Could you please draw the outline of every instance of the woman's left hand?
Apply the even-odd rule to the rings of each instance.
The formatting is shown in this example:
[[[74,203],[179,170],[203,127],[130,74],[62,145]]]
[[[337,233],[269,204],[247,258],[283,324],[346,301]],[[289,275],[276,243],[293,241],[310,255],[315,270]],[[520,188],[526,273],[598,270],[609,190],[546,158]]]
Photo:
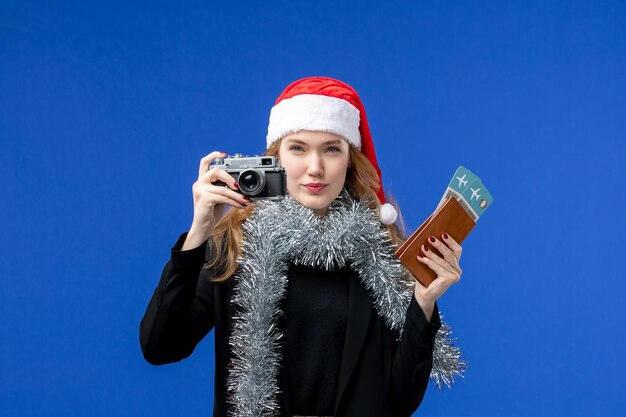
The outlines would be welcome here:
[[[432,315],[435,301],[452,285],[459,282],[462,272],[459,263],[462,251],[462,247],[449,235],[445,233],[441,236],[441,240],[431,236],[429,238],[429,243],[441,253],[443,257],[437,255],[426,247],[426,245],[422,245],[421,249],[424,256],[417,256],[417,260],[423,263],[436,273],[436,277],[427,288],[416,280],[414,295],[419,305],[421,306],[429,320]]]

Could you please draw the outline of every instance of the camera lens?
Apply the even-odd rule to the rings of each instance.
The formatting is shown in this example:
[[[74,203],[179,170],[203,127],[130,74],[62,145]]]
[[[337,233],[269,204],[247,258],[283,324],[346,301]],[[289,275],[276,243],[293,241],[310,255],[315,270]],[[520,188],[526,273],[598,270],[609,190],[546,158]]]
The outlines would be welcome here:
[[[248,172],[244,175],[240,175],[240,183],[243,189],[247,190],[251,190],[256,188],[258,185],[258,179],[256,175],[255,176],[253,172]]]
[[[245,170],[241,172],[238,178],[238,184],[240,189],[244,195],[251,195],[251,196],[259,194],[263,189],[265,185],[265,181],[264,174],[255,170]]]

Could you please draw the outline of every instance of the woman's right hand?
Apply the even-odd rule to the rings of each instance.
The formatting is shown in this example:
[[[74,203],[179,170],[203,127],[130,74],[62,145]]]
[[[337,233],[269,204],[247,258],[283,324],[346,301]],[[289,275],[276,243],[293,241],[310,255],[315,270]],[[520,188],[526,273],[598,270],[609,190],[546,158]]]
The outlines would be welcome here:
[[[214,151],[201,159],[197,181],[192,186],[194,205],[194,212],[192,225],[182,250],[198,246],[208,238],[214,227],[224,214],[226,205],[242,209],[246,207],[249,203],[246,197],[236,192],[238,188],[236,180],[225,171],[209,166],[215,159],[225,157],[226,153]],[[214,185],[215,181],[220,181],[228,185]]]

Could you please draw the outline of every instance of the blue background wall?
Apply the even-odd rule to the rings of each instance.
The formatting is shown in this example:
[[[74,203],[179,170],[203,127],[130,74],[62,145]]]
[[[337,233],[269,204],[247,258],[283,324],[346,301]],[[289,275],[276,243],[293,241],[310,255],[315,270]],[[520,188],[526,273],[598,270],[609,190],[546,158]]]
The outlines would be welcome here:
[[[624,415],[623,377],[625,372],[623,238],[625,231],[623,166],[626,159],[626,6],[620,1],[396,2],[364,1],[186,2],[37,2],[1,0],[0,5],[0,272],[0,404],[3,416],[207,416],[212,408],[213,341],[210,335],[187,361],[160,368],[144,363],[138,344],[138,324],[176,237],[191,225],[193,185],[200,157],[213,150],[254,154],[262,152],[270,106],[287,83],[307,75],[327,75],[346,80],[360,92],[368,113],[387,189],[398,198],[411,231],[433,210],[458,164],[477,172],[496,200],[464,244],[463,279],[439,301],[470,365],[466,376],[452,391],[430,389],[418,414],[428,416],[553,416]]]

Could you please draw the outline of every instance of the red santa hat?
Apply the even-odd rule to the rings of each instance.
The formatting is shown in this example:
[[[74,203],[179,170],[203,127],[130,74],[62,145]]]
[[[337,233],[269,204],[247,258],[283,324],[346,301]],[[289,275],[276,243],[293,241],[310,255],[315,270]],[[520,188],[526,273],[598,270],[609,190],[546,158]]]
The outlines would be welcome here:
[[[338,80],[325,77],[310,77],[298,80],[289,85],[277,99],[270,115],[267,138],[267,144],[268,148],[276,141],[291,133],[305,130],[329,132],[340,136],[361,151],[374,167],[378,175],[380,188],[376,192],[381,205],[380,214],[381,222],[386,225],[394,223],[397,217],[397,213],[394,207],[386,201],[382,185],[382,175],[378,165],[364,107],[356,91],[348,85]]]

